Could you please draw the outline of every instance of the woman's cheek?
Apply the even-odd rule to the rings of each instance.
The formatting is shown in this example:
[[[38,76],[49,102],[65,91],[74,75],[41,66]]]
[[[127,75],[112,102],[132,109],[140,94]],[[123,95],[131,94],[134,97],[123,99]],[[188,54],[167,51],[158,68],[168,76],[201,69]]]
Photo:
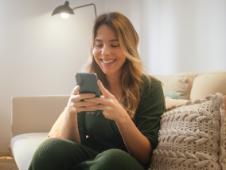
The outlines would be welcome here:
[[[100,53],[99,50],[93,50],[93,55],[95,62],[99,65],[100,54],[98,53]]]
[[[99,50],[95,48],[94,47],[92,52],[94,56],[97,56],[100,50]]]

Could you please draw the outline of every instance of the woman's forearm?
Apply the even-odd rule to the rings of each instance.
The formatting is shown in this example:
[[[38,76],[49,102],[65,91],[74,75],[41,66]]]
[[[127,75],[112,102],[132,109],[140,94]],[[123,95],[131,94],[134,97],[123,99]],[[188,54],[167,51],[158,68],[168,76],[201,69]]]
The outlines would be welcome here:
[[[70,107],[66,107],[59,117],[58,118],[52,127],[49,133],[49,137],[53,137],[57,138],[68,139],[75,141],[78,143],[80,143],[80,138],[77,121],[77,113],[73,111],[72,111]]]
[[[128,115],[125,116],[120,118],[116,121],[116,125],[118,126],[120,133],[126,146],[129,153],[130,153],[137,159],[141,162],[145,164],[149,159],[150,153],[152,148],[150,143],[148,139],[141,133],[132,120]]]

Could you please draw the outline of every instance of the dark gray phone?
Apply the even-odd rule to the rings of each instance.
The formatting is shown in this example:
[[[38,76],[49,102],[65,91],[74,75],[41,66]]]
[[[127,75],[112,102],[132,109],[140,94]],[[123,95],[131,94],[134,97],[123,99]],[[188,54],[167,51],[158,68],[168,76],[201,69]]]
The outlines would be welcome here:
[[[75,76],[77,84],[80,86],[80,93],[92,93],[96,94],[96,97],[99,97],[100,96],[100,92],[97,84],[97,75],[94,73],[76,73],[76,76]]]

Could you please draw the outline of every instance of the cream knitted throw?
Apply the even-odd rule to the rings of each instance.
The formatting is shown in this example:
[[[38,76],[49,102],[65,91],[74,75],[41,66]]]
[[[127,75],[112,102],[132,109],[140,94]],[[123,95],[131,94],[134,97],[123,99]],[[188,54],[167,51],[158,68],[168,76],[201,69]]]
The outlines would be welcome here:
[[[225,148],[225,140],[220,137],[221,123],[221,113],[220,109],[223,105],[223,96],[219,94],[216,95],[213,95],[203,100],[187,103],[187,104],[164,113],[161,120],[161,127],[159,133],[159,144],[153,154],[152,162],[151,166],[151,170],[219,170],[223,168],[220,164],[220,143],[224,143]],[[223,157],[226,154],[221,152]],[[221,160],[225,160],[222,156]]]
[[[222,169],[222,170],[226,170],[226,94],[224,97],[224,108],[221,108],[221,131],[220,146],[220,162]]]

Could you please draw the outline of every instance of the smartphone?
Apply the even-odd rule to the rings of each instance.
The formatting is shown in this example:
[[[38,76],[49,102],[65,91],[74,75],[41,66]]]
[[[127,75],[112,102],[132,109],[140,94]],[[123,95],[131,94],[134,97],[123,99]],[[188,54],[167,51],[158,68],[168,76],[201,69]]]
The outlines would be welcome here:
[[[100,91],[97,84],[97,75],[94,73],[76,73],[75,78],[77,83],[80,87],[80,93],[93,93],[97,96],[95,97],[100,97]]]

